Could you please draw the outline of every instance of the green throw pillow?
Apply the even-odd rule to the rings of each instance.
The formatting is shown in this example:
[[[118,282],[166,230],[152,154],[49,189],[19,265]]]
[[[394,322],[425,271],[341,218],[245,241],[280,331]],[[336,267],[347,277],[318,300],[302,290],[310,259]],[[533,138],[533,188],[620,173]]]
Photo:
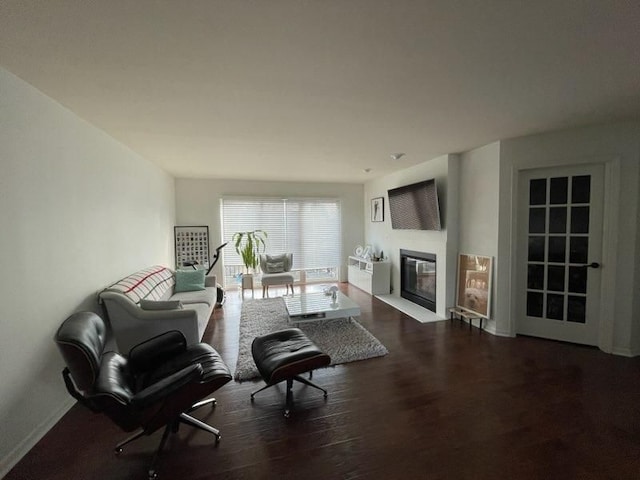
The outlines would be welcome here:
[[[176,282],[174,292],[183,292],[205,290],[205,277],[206,271],[202,269],[197,270],[177,270],[175,273],[175,278]]]

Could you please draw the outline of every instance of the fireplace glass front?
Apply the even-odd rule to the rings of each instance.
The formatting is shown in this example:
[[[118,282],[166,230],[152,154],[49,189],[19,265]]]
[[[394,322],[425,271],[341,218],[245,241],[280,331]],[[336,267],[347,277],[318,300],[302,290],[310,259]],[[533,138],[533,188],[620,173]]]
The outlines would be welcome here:
[[[429,253],[405,250],[400,250],[401,270],[401,296],[432,311],[436,312],[436,256]]]

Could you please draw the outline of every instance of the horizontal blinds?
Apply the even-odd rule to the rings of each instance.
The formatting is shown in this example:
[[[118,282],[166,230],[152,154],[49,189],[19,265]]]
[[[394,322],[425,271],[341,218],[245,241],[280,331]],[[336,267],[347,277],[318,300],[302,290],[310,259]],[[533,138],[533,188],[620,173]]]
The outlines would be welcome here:
[[[338,267],[340,263],[341,249],[341,217],[339,201],[334,199],[276,199],[250,198],[232,199],[222,199],[222,219],[223,241],[230,242],[234,233],[241,231],[263,230],[268,233],[266,253],[275,254],[288,252],[293,253],[293,269],[308,269]],[[233,243],[223,250],[224,265],[242,265],[241,257],[236,253]]]
[[[311,269],[337,267],[339,263],[341,251],[341,235],[340,206],[338,201],[299,200],[295,199],[286,201],[286,219],[288,235],[288,248],[294,255],[294,265],[301,269]]]
[[[236,251],[232,239],[233,233],[260,230],[267,232],[266,244],[277,249],[284,249],[286,245],[285,232],[285,226],[282,220],[284,216],[284,205],[280,199],[243,199],[239,200],[223,199],[222,207],[223,231],[223,242],[231,242],[224,250],[223,258],[226,265],[242,265],[242,258]]]

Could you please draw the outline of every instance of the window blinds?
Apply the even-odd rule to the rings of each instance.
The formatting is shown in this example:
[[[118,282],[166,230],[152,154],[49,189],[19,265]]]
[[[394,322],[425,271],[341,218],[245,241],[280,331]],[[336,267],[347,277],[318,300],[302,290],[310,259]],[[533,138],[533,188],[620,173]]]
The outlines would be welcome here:
[[[256,198],[223,198],[221,206],[223,241],[230,241],[235,232],[242,231],[263,230],[268,233],[266,254],[293,253],[293,270],[304,270],[339,267],[341,255],[341,213],[339,200],[333,199],[300,198],[288,199]],[[223,250],[225,266],[242,265],[242,260],[235,250],[233,243]]]

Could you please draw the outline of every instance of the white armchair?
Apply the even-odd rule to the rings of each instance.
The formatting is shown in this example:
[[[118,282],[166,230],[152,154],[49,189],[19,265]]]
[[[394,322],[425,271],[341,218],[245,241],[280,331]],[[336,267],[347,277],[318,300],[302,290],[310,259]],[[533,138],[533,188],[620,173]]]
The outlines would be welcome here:
[[[262,271],[262,275],[261,279],[263,298],[268,296],[268,289],[270,285],[286,285],[288,295],[290,287],[293,296],[293,287],[294,277],[291,271],[293,261],[291,253],[285,253],[280,255],[276,255],[260,254],[260,267]]]

